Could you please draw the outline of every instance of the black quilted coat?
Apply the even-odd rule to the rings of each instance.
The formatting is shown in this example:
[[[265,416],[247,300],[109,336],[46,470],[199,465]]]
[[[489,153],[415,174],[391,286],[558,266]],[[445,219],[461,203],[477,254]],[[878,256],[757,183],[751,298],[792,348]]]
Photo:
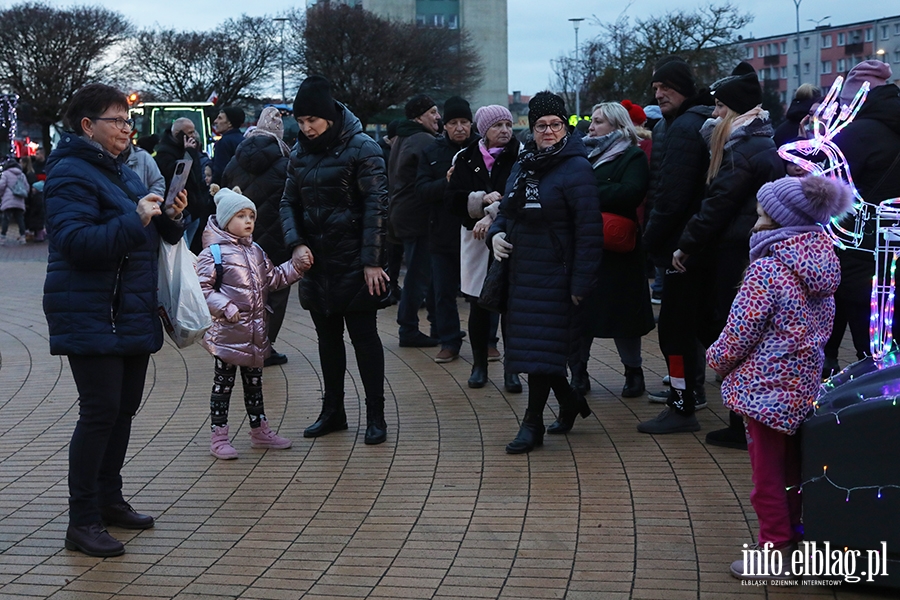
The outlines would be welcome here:
[[[769,121],[758,118],[733,132],[726,144],[720,170],[708,187],[699,209],[688,221],[679,239],[678,248],[691,256],[721,244],[735,244],[749,249],[749,236],[757,219],[756,206],[756,193],[763,184],[785,176],[784,166],[772,138],[774,131]]]
[[[287,171],[287,179],[280,207],[285,243],[289,249],[305,244],[311,249],[315,263],[299,284],[301,304],[306,310],[328,314],[373,310],[386,305],[385,298],[371,297],[364,281],[363,266],[386,266],[385,242],[388,201],[386,172],[382,151],[375,141],[364,133],[360,121],[339,102],[343,117],[332,126],[341,128],[335,139],[322,153],[310,153],[299,143],[292,152]]]
[[[274,264],[279,265],[291,258],[291,254],[285,245],[279,208],[285,186],[286,174],[289,158],[282,153],[280,144],[275,138],[265,135],[247,137],[238,145],[235,154],[226,166],[222,179],[223,186],[230,188],[239,186],[243,194],[254,202],[257,208],[257,218],[253,237],[255,242],[259,244]]]

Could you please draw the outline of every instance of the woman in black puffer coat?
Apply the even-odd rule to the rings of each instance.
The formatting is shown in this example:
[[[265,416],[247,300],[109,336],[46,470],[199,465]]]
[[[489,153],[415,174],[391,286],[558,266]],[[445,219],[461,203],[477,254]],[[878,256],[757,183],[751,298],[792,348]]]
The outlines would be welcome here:
[[[243,195],[251,199],[257,207],[257,218],[253,239],[276,265],[291,259],[291,254],[285,244],[280,215],[280,203],[284,190],[290,149],[283,140],[283,123],[279,110],[273,107],[266,107],[261,113],[255,128],[247,132],[225,169],[222,179],[223,186],[228,188],[239,187]],[[290,291],[290,286],[268,293],[268,306],[272,310],[268,322],[268,335],[271,350],[264,362],[265,366],[285,364],[288,358],[274,349],[276,339],[283,323]]]
[[[295,257],[311,266],[300,284],[301,305],[310,312],[316,328],[325,390],[322,410],[316,422],[304,431],[304,437],[316,437],[347,428],[343,387],[346,362],[343,334],[345,322],[353,345],[366,394],[367,424],[365,444],[380,444],[386,440],[386,425],[384,417],[384,355],[376,324],[376,311],[388,304],[385,244],[388,198],[386,173],[381,148],[363,132],[360,121],[343,105],[332,99],[328,79],[313,75],[300,85],[293,107],[300,129],[297,146],[291,154],[284,194],[280,208],[285,241]]]

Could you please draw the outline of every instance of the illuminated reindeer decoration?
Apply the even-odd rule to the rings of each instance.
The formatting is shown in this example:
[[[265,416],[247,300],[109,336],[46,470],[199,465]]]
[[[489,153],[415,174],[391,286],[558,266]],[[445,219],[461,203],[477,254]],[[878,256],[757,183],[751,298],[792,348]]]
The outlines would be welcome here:
[[[854,119],[864,103],[869,91],[869,83],[864,83],[849,105],[840,105],[839,96],[844,78],[838,77],[812,118],[813,139],[801,140],[783,145],[778,150],[780,156],[816,176],[826,176],[842,180],[849,184],[856,199],[853,207],[854,217],[851,230],[846,218],[834,218],[825,226],[839,248],[875,253],[876,270],[872,286],[870,324],[870,347],[872,358],[879,364],[891,352],[893,344],[892,327],[895,290],[895,273],[900,245],[900,197],[875,204],[867,202],[856,189],[844,155],[832,139]],[[863,247],[863,240],[867,221],[876,220],[877,243],[874,249]],[[825,157],[817,163],[810,159],[816,157]]]

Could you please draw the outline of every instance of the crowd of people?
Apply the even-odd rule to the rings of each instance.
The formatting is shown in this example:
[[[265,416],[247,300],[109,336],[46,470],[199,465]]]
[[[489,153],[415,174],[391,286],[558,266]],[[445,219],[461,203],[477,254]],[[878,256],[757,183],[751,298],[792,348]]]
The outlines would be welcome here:
[[[756,488],[751,499],[760,519],[759,542],[786,548],[799,540],[797,509],[783,490],[799,477],[796,432],[812,402],[819,378],[838,368],[835,351],[848,322],[861,358],[874,263],[870,254],[834,251],[822,225],[848,211],[851,197],[845,184],[810,175],[779,155],[776,144],[810,136],[809,121],[822,100],[821,89],[802,86],[777,131],[763,107],[762,88],[753,66],[741,61],[730,75],[702,88],[685,60],[666,56],[655,64],[652,81],[655,104],[646,110],[628,101],[596,104],[588,121],[571,128],[566,103],[553,92],[539,92],[529,102],[527,136],[515,137],[513,117],[504,105],[473,107],[462,97],[447,98],[442,109],[427,94],[414,95],[382,141],[370,138],[348,105],[333,97],[329,79],[314,74],[302,82],[292,107],[301,132],[293,149],[284,144],[280,111],[265,108],[254,127],[242,136],[243,110],[226,106],[215,121],[221,136],[212,163],[202,159],[192,121],[179,118],[162,136],[154,156],[129,143],[127,100],[113,88],[94,83],[75,94],[66,117],[68,131],[47,161],[46,206],[50,253],[45,299],[52,353],[68,355],[79,393],[80,411],[70,453],[70,523],[65,545],[94,556],[111,556],[125,550],[102,526],[152,527],[153,518],[135,512],[122,497],[120,469],[149,357],[162,343],[155,309],[156,246],[184,239],[199,256],[197,273],[214,322],[202,343],[214,357],[210,452],[220,460],[238,457],[227,430],[229,401],[239,366],[253,447],[283,449],[292,443],[268,428],[262,397],[263,366],[286,364],[288,357],[274,350],[293,282],[315,326],[324,387],[320,414],[302,435],[312,438],[347,429],[344,382],[347,365],[344,328],[353,346],[365,393],[367,445],[386,441],[383,346],[377,330],[377,310],[396,303],[399,347],[437,348],[434,361],[456,361],[468,334],[473,358],[468,387],[487,386],[490,362],[502,358],[504,390],[520,394],[527,375],[527,407],[507,453],[528,453],[543,444],[545,434],[566,434],[590,409],[592,339],[613,338],[622,366],[624,399],[643,396],[666,405],[657,417],[637,425],[638,432],[654,435],[700,431],[707,365],[723,378],[722,395],[731,412],[729,428],[707,433],[707,443],[749,450]],[[851,98],[864,82],[872,88],[861,112],[837,139],[860,193],[872,203],[900,195],[900,88],[890,82],[890,66],[867,60],[849,72],[843,95]],[[667,365],[666,390],[650,389],[642,368],[642,338],[656,327],[652,304],[659,301],[658,338]],[[179,159],[193,158],[189,182],[171,206],[160,205]],[[9,218],[22,224],[19,204],[6,201],[19,171],[12,165],[1,178],[4,236]],[[556,420],[545,429],[543,415],[551,390],[559,403]],[[469,302],[467,332],[461,328],[458,298]],[[117,385],[95,386],[100,371]],[[424,333],[419,317],[424,306],[430,329]],[[81,315],[77,329],[67,317],[75,310]]]

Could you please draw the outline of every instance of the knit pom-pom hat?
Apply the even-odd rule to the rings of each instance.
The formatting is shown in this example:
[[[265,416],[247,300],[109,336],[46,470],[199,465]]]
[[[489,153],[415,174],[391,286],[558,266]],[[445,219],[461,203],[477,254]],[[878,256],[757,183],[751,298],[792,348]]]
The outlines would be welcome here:
[[[841,215],[849,211],[853,203],[853,194],[849,187],[842,181],[823,176],[810,175],[802,178],[786,177],[763,185],[757,195],[757,199],[767,214],[777,223],[782,226],[800,226],[826,223],[833,217]]]
[[[241,189],[237,186],[232,189],[222,188],[215,184],[210,185],[210,193],[213,194],[216,205],[216,222],[221,229],[226,229],[228,223],[235,214],[246,208],[252,210],[255,215],[257,211],[256,207],[252,200],[241,194]]]
[[[475,120],[478,133],[484,136],[491,127],[498,122],[503,120],[514,121],[508,108],[498,105],[487,105],[479,108],[475,114]]]

